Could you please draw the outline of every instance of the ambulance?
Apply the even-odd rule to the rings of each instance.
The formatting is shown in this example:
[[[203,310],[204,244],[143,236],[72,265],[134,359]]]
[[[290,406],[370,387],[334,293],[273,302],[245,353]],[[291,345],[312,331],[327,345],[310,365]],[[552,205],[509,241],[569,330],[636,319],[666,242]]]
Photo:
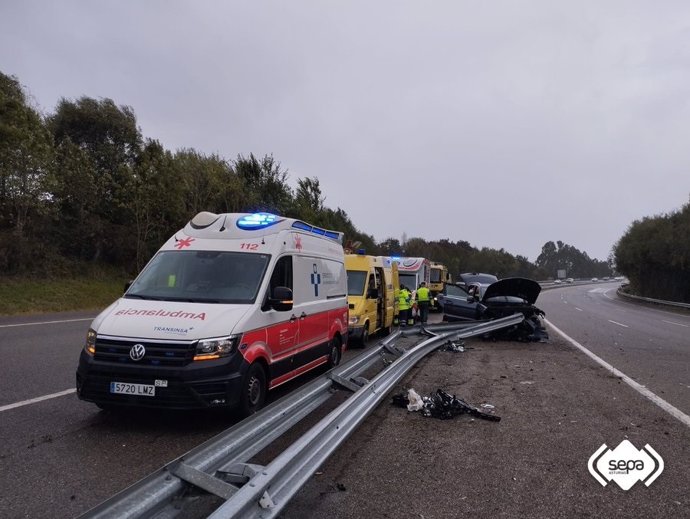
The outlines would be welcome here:
[[[418,319],[418,309],[416,303],[416,292],[421,282],[425,282],[428,288],[430,283],[431,263],[429,259],[421,257],[391,257],[392,262],[397,263],[399,275],[400,286],[404,286],[411,292],[412,296],[413,307],[411,313],[413,320]]]
[[[301,221],[266,213],[215,214],[202,211],[181,230],[175,233],[159,250],[121,297],[96,318],[88,331],[76,375],[77,396],[102,408],[129,406],[181,409],[238,406],[242,414],[251,414],[263,406],[268,391],[316,367],[338,365],[348,339],[347,282],[341,233],[316,227]]]
[[[398,313],[398,300],[399,286],[397,266],[385,257],[362,254],[345,254],[345,265],[347,273],[349,313],[348,333],[352,345],[365,346],[370,335],[381,331],[385,334],[390,333],[394,320]]]
[[[428,287],[431,293],[432,300],[431,301],[431,308],[437,310],[439,309],[437,296],[443,292],[444,286],[447,283],[452,283],[452,278],[447,267],[441,263],[432,261],[430,264],[430,281]]]
[[[410,292],[415,292],[421,282],[425,282],[429,286],[430,282],[431,264],[430,260],[420,257],[392,257],[391,260],[397,263],[399,275],[400,284],[406,286]]]

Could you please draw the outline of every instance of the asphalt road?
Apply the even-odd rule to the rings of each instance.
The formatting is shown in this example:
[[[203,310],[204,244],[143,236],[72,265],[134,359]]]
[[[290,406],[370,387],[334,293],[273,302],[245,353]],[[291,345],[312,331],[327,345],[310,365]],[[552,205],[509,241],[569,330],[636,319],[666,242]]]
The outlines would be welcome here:
[[[620,283],[599,283],[590,285],[569,286],[543,291],[539,297],[538,306],[546,312],[547,319],[572,338],[591,351],[686,414],[690,415],[690,313],[676,312],[630,302],[615,295]]]
[[[0,318],[0,354],[3,360],[0,366],[0,518],[71,518],[77,516],[234,424],[239,418],[227,412],[189,412],[185,413],[141,411],[114,413],[100,411],[95,405],[80,401],[75,394],[75,372],[87,329],[94,315],[90,313],[72,313]],[[318,373],[312,373],[271,393],[271,399],[277,399]],[[358,350],[346,351],[345,358],[358,354]]]
[[[79,401],[73,392],[74,374],[91,314],[74,313],[28,317],[0,318],[0,351],[3,357],[0,375],[0,518],[44,517],[67,518],[76,516],[228,427],[237,419],[225,413],[138,413],[116,414],[99,411],[94,405]],[[688,317],[611,301],[613,284],[582,287],[566,287],[543,292],[539,301],[550,321],[609,362],[647,386],[687,413],[689,397],[688,356],[690,340],[684,332]],[[590,441],[574,454],[568,463],[576,463],[606,437],[602,431],[621,431],[638,418],[630,417],[635,406],[651,429],[634,431],[657,446],[666,436],[687,445],[687,428],[626,387],[622,388],[564,342],[555,341],[557,358],[544,357],[549,350],[537,345],[526,349],[531,362],[552,365],[555,372],[545,371],[531,406],[561,398],[570,406],[583,406],[574,413],[582,429],[577,435]],[[335,490],[333,497],[360,505],[368,499],[378,499],[376,511],[388,500],[399,500],[399,493],[419,491],[383,484],[384,476],[377,475],[395,456],[399,446],[386,450],[376,438],[391,428],[388,409],[383,407],[349,443],[350,447],[334,458],[335,476],[365,478],[368,485],[356,496]],[[525,370],[512,359],[525,355],[525,348],[508,346],[475,358],[475,365],[453,367],[453,377],[470,380],[485,392],[480,396],[500,406],[511,399],[515,388],[529,392],[532,385],[523,386],[524,374],[514,383],[510,371]],[[543,426],[553,410],[545,407],[541,422],[523,416],[518,436],[498,444],[482,444],[499,429],[476,429],[475,447],[500,453],[502,461],[510,458],[517,442],[534,442],[545,434]],[[474,455],[470,474],[437,474],[435,496],[459,477],[473,477],[488,488],[497,474],[495,464]],[[317,479],[302,494],[286,517],[299,517],[324,495]],[[668,472],[666,494],[673,507],[687,504],[678,495],[679,480],[687,482],[687,471]],[[445,361],[439,366],[423,364],[415,374],[430,387],[436,385],[450,362]],[[352,506],[338,514],[327,508],[322,516],[339,517],[376,516]],[[359,469],[352,452],[367,451],[366,465],[378,467],[368,476]],[[424,517],[448,517],[445,512],[457,506],[450,497]],[[508,504],[512,497],[508,493],[495,502],[488,500],[486,514]],[[421,452],[430,459],[441,459],[431,438]],[[521,482],[518,492],[530,492],[529,485],[540,485],[533,477],[529,483]],[[419,464],[420,478],[434,471],[426,462]],[[530,503],[522,503],[513,516],[526,516]],[[600,409],[606,419],[586,420],[594,409]],[[541,448],[563,449],[562,444],[551,444],[547,436]],[[668,440],[663,455],[674,456],[673,442]],[[570,378],[565,361],[579,367]],[[374,444],[378,450],[370,452],[364,442]],[[676,453],[687,461],[687,448]],[[586,473],[578,484],[591,484]],[[392,425],[401,425],[399,416],[394,414]],[[516,410],[526,402],[515,399]],[[28,402],[38,397],[51,397],[38,402]],[[401,500],[395,508],[405,509]],[[520,412],[531,413],[529,406]]]

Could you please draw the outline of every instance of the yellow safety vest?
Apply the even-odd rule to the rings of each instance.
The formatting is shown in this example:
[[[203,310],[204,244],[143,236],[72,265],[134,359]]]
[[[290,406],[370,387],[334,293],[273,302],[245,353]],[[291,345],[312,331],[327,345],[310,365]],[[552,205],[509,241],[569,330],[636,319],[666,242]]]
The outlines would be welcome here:
[[[419,287],[417,291],[417,301],[421,303],[422,302],[429,302],[430,298],[429,289],[425,287]]]
[[[404,289],[399,292],[399,296],[398,300],[399,304],[399,310],[406,310],[410,308],[410,293],[408,290]]]

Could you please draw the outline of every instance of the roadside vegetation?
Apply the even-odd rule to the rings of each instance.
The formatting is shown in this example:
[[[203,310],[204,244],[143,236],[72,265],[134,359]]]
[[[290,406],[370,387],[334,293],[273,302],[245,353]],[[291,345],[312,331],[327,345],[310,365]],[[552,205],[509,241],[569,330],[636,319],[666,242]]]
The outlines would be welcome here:
[[[289,216],[344,233],[346,243],[373,255],[422,256],[446,264],[453,275],[470,271],[490,272],[500,277],[522,276],[540,280],[555,278],[557,269],[568,268],[568,275],[580,277],[611,275],[611,267],[562,242],[547,242],[536,263],[502,249],[476,248],[464,241],[387,238],[380,242],[353,224],[345,210],[328,208],[318,178],[297,178],[294,189],[288,182],[288,173],[273,156],[239,155],[231,160],[191,149],[167,150],[155,139],[142,136],[132,107],[118,106],[112,99],[83,97],[75,100],[61,99],[52,113],[43,114],[34,106],[17,78],[0,73],[0,313],[64,310],[102,307],[120,294],[123,281],[137,273],[165,240],[198,212],[246,212],[263,211]],[[94,271],[109,272],[107,276],[91,277]]]
[[[89,275],[83,275],[76,277],[62,277],[54,279],[38,278],[29,278],[20,276],[8,277],[0,277],[0,315],[8,315],[27,314],[76,310],[99,310],[106,307],[122,294],[126,277],[111,270],[105,270],[99,276]]]
[[[614,247],[614,257],[618,270],[630,280],[630,292],[644,297],[690,303],[690,201],[678,211],[633,222],[625,234]]]

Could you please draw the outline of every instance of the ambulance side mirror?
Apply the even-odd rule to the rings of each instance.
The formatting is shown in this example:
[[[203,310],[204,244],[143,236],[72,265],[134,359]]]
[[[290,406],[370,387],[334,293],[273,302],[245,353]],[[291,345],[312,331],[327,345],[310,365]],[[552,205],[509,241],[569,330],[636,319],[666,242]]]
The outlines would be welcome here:
[[[277,311],[288,311],[293,309],[293,294],[290,288],[282,286],[278,286],[273,289],[271,296],[268,302],[271,307]]]

